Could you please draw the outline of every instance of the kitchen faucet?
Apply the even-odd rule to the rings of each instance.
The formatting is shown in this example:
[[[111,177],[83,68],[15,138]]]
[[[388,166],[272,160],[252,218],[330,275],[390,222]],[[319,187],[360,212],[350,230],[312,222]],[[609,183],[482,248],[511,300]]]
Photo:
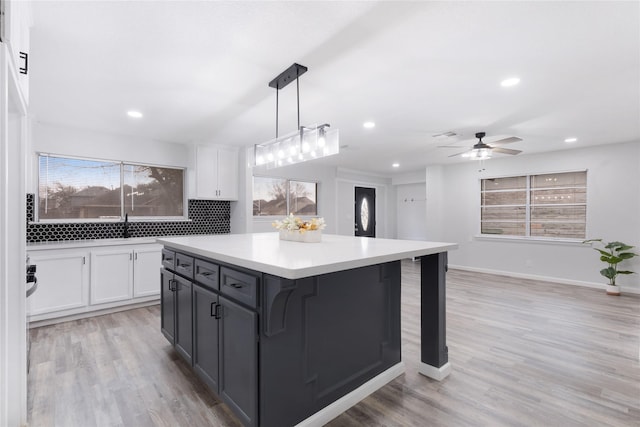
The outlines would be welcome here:
[[[128,238],[130,237],[128,219],[128,213],[125,213],[124,225],[123,232],[123,238]]]

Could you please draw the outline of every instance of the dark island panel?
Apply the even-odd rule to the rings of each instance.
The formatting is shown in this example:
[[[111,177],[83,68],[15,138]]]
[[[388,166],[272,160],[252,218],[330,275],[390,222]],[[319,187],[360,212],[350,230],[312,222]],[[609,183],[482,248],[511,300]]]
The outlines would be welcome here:
[[[260,426],[269,427],[295,425],[401,361],[400,338],[400,260],[387,263],[327,274],[293,281],[265,274],[264,293],[273,304],[265,304],[265,318],[270,320],[269,328],[263,329],[260,346]]]

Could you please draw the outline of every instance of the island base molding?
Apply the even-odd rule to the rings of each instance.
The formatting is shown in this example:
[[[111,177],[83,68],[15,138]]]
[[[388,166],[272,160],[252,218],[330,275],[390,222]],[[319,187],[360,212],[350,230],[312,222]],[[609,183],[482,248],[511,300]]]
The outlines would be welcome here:
[[[447,363],[440,367],[435,367],[424,363],[420,363],[418,367],[419,373],[423,375],[433,379],[437,381],[441,381],[449,375],[451,371],[451,365],[448,361]]]
[[[295,427],[319,427],[323,426],[355,405],[373,393],[386,385],[401,375],[405,372],[404,362],[400,362],[368,381],[359,387],[311,416],[303,421],[295,425]]]

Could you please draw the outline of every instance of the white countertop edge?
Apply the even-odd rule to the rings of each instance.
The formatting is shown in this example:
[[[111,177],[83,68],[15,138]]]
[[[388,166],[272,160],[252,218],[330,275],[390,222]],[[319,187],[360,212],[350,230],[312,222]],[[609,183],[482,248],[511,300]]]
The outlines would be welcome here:
[[[27,251],[51,250],[58,249],[71,249],[93,247],[118,246],[127,245],[135,245],[152,244],[157,243],[157,237],[134,237],[132,238],[119,238],[97,239],[78,240],[58,241],[52,241],[32,243],[27,243],[26,247]]]
[[[450,251],[457,248],[458,244],[437,242],[422,242],[434,246],[371,256],[328,263],[320,263],[314,266],[294,268],[289,268],[231,255],[181,243],[181,238],[158,238],[157,242],[177,250],[186,252],[206,258],[269,274],[294,280],[324,274],[404,259],[417,257]],[[314,245],[322,243],[308,243],[292,242],[292,244],[301,245],[301,249],[306,245]],[[417,241],[406,241],[412,245]]]

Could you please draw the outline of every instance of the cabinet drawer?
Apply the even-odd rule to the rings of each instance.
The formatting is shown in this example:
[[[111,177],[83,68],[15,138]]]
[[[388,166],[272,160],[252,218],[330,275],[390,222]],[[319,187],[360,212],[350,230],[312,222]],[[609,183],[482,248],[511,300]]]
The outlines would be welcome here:
[[[194,258],[190,256],[180,253],[175,253],[175,272],[180,274],[190,279],[193,279],[194,263]]]
[[[255,308],[257,305],[257,295],[259,278],[255,276],[224,267],[220,267],[220,289],[221,293],[249,306]]]
[[[195,266],[194,277],[195,281],[205,286],[215,290],[219,290],[219,283],[218,278],[219,266],[215,264],[203,260],[195,259]]]
[[[175,252],[167,249],[162,249],[162,265],[166,268],[172,270],[174,270],[175,264]]]

